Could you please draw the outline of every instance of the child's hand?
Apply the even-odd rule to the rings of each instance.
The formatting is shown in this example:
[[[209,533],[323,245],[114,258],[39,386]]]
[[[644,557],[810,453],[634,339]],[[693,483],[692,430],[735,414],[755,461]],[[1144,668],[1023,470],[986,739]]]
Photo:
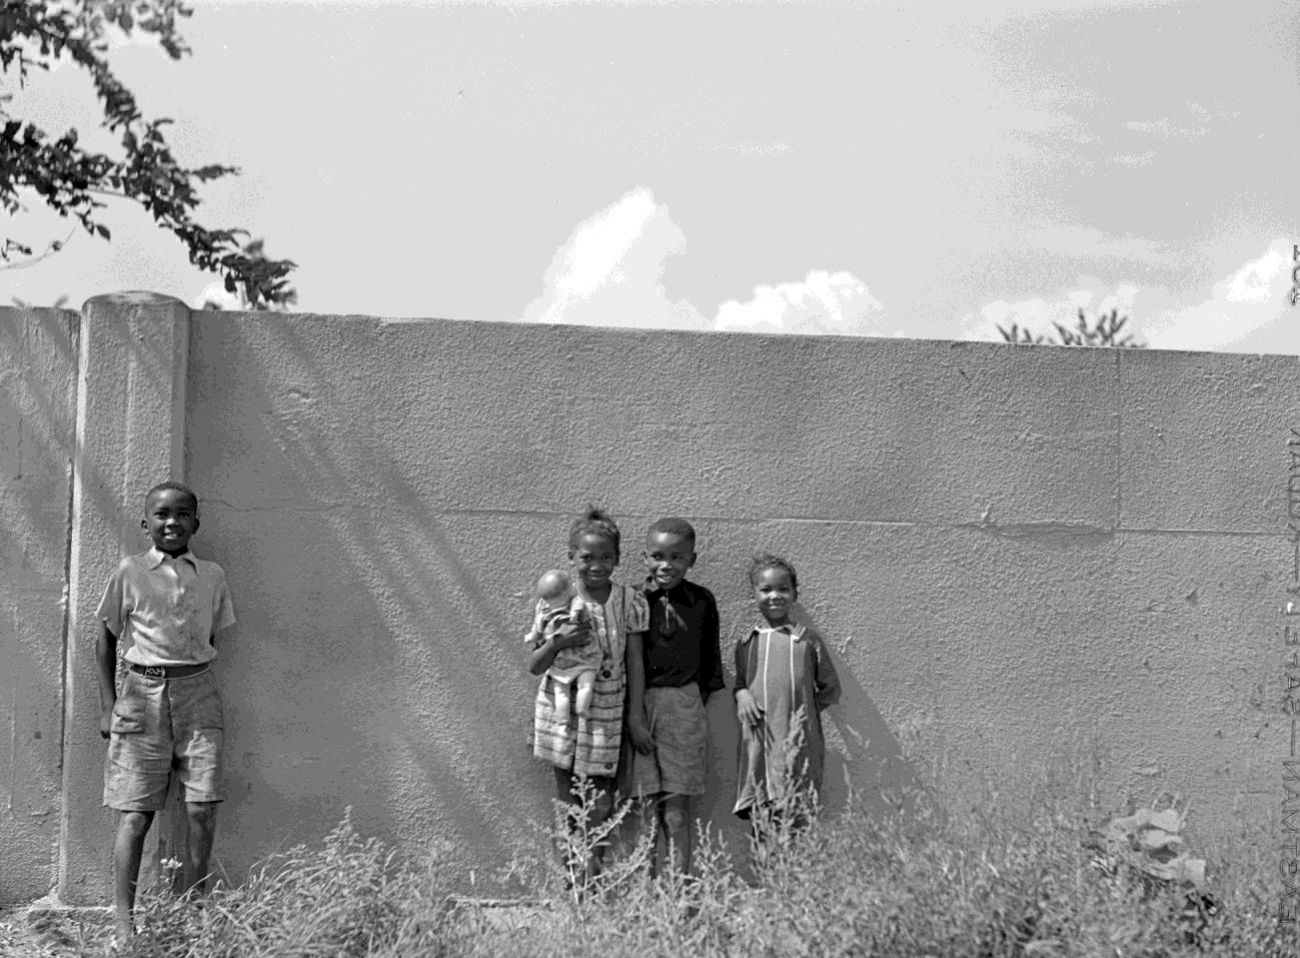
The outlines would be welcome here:
[[[99,722],[99,730],[101,737],[106,739],[110,737],[111,722],[113,713],[113,706],[110,705],[103,710]]]
[[[741,689],[736,692],[737,717],[744,726],[755,727],[761,723],[763,715],[763,710],[758,704],[749,689]]]
[[[582,646],[588,643],[591,637],[591,627],[588,621],[570,622],[557,629],[551,640],[552,646],[556,651]]]
[[[653,740],[645,721],[644,716],[637,716],[629,715],[627,722],[628,735],[635,750],[643,754],[651,754],[654,750]]]

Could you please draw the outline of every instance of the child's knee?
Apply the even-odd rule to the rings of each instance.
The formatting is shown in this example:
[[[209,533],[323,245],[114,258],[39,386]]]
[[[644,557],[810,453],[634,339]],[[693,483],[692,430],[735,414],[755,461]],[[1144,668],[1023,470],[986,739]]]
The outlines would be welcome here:
[[[142,840],[151,825],[154,816],[154,812],[136,811],[120,811],[118,821],[118,833],[133,840]]]
[[[670,837],[681,837],[689,827],[689,817],[687,809],[677,804],[665,805],[661,810],[660,817],[665,833]]]
[[[200,827],[211,828],[215,821],[218,803],[214,802],[186,802],[186,808],[187,816],[191,824]]]

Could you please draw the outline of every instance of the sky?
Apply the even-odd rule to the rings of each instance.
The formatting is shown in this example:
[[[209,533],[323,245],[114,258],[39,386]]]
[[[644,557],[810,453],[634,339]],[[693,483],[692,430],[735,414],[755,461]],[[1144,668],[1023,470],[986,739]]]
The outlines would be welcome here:
[[[1125,3],[974,0],[965,3],[785,2],[337,2],[308,4],[261,0],[197,0],[182,30],[194,53],[178,63],[143,41],[115,42],[110,61],[149,115],[172,117],[169,138],[183,163],[237,165],[242,175],[205,186],[198,218],[208,226],[240,226],[265,239],[269,255],[294,259],[301,312],[768,332],[1000,340],[997,325],[1041,328],[1116,308],[1151,348],[1300,354],[1300,307],[1289,304],[1300,228],[1300,5],[1293,1]],[[110,243],[92,238],[32,205],[4,228],[36,247],[72,236],[60,252],[23,268],[0,270],[0,301],[79,304],[97,293],[144,288],[197,304],[220,295],[218,282],[190,266],[182,246],[128,202],[109,201]],[[70,127],[106,149],[88,79],[70,66],[32,77],[9,106],[54,134]]]

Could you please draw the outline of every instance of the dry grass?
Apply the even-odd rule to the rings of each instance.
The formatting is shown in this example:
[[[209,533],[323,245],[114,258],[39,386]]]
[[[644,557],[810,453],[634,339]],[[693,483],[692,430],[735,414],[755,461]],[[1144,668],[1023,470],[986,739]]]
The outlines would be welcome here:
[[[269,860],[238,888],[218,888],[202,906],[160,895],[144,895],[140,914],[143,930],[129,954],[159,958],[187,956],[569,956],[765,955],[784,956],[879,955],[894,958],[1166,958],[1207,954],[1245,958],[1283,958],[1297,954],[1296,931],[1275,919],[1281,888],[1275,865],[1230,848],[1196,850],[1209,863],[1209,890],[1219,914],[1185,913],[1185,892],[1145,881],[1128,869],[1100,870],[1087,846],[1088,828],[1118,810],[1098,808],[1085,781],[1046,780],[1016,808],[991,791],[968,813],[932,814],[921,801],[914,815],[875,821],[856,808],[798,829],[773,821],[771,838],[743,874],[715,834],[700,835],[694,880],[650,880],[644,866],[644,845],[618,857],[597,883],[584,888],[579,871],[565,868],[552,843],[568,849],[573,863],[604,836],[597,827],[559,824],[515,863],[512,877],[527,876],[536,903],[490,908],[449,896],[457,880],[434,861],[413,865],[382,844],[358,835],[347,818],[317,847],[300,846]],[[45,954],[97,954],[84,937],[43,945]],[[1276,843],[1257,836],[1240,847],[1266,848]]]

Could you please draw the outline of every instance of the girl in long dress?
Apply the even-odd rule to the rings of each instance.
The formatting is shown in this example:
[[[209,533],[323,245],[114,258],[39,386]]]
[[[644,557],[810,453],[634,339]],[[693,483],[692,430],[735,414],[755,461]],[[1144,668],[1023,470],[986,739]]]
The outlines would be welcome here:
[[[840,684],[822,636],[808,626],[791,622],[790,615],[799,592],[796,569],[784,558],[764,553],[753,560],[748,574],[762,622],[736,645],[736,702],[740,728],[738,792],[734,812],[745,819],[764,806],[787,809],[800,791],[815,808],[822,783],[825,749],[820,712],[840,698]]]

